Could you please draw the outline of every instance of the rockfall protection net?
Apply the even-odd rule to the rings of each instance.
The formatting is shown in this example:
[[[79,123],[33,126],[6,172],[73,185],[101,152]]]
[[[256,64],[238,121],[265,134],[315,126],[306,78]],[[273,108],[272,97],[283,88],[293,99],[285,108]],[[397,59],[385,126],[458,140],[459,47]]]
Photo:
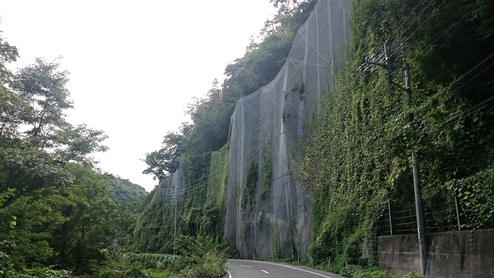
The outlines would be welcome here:
[[[297,185],[292,172],[297,155],[300,151],[300,140],[304,138],[309,118],[318,109],[323,91],[327,91],[331,86],[331,78],[350,41],[350,22],[351,0],[320,0],[305,24],[299,29],[286,62],[274,80],[262,88],[238,101],[232,119],[229,153],[229,168],[228,185],[226,191],[226,210],[224,235],[237,250],[240,256],[260,258],[272,257],[291,258],[307,258],[310,240],[311,214],[310,193]]]
[[[228,158],[228,178],[225,196],[224,236],[242,257],[267,258],[274,257],[295,259],[308,257],[311,227],[311,206],[310,193],[299,186],[293,176],[294,163],[300,152],[300,142],[306,136],[308,119],[320,106],[322,93],[331,89],[331,79],[350,42],[350,14],[352,0],[320,0],[304,25],[299,29],[286,62],[274,80],[255,92],[239,100],[233,113]],[[181,168],[176,172],[162,181],[155,191],[151,204],[156,201],[165,201],[180,208],[175,213],[180,214],[185,204],[180,204],[182,196],[196,189],[183,186],[181,180]],[[175,228],[176,222],[163,226],[170,229]],[[195,187],[202,187],[207,183],[203,183]]]

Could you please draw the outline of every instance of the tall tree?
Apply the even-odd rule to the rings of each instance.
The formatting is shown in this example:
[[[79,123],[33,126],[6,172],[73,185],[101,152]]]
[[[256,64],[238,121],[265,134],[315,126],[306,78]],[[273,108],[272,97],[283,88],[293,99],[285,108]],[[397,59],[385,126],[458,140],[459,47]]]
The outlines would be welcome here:
[[[102,143],[107,137],[102,131],[89,128],[85,125],[73,126],[66,122],[65,111],[73,106],[67,86],[69,72],[61,70],[57,62],[47,62],[41,59],[13,74],[5,67],[6,63],[13,62],[18,56],[17,49],[9,44],[0,37],[0,270],[0,276],[6,275],[10,272],[19,273],[26,267],[55,262],[81,272],[88,271],[95,261],[102,258],[101,249],[110,246],[111,242],[110,236],[114,235],[115,205],[110,199],[107,179],[80,165],[92,166],[94,161],[89,155],[94,152],[103,151],[107,149]],[[67,244],[57,246],[59,234],[63,236]],[[62,254],[68,255],[61,260]]]
[[[108,147],[100,144],[108,137],[103,131],[89,128],[84,124],[78,125],[76,128],[69,124],[66,124],[52,135],[51,145],[54,150],[55,159],[59,162],[63,164],[70,162],[78,162],[90,167],[91,167],[95,164],[95,160],[88,155],[97,152],[104,152],[108,150]]]
[[[11,45],[1,37],[1,31],[0,34],[0,138],[7,137],[16,137],[18,125],[22,123],[23,117],[24,104],[20,98],[13,92],[13,89],[18,87],[13,73],[5,67],[7,63],[15,62],[18,57],[18,51],[16,47]]]
[[[91,273],[97,266],[102,264],[105,260],[102,248],[109,247],[117,232],[118,217],[117,204],[110,196],[108,180],[105,176],[96,174],[88,168],[75,164],[67,164],[69,170],[75,177],[74,183],[62,189],[57,196],[62,196],[66,199],[58,208],[64,220],[54,231],[50,243],[57,255],[53,258],[53,262],[73,270],[77,273]]]
[[[182,128],[182,133],[178,133],[170,132],[164,136],[163,142],[163,147],[159,150],[151,152],[146,154],[144,161],[148,166],[143,172],[143,174],[152,174],[154,179],[162,180],[164,178],[168,176],[172,173],[178,168],[179,164],[180,158],[186,151],[185,146],[185,136],[183,135],[183,131],[187,128],[184,125]]]
[[[66,124],[65,117],[65,110],[73,107],[72,102],[69,98],[70,94],[67,88],[65,87],[68,81],[68,72],[59,70],[60,65],[55,62],[47,62],[41,58],[37,58],[34,64],[28,66],[20,70],[18,74],[18,79],[22,86],[22,90],[19,95],[30,105],[27,120],[27,124],[31,127],[26,133],[39,143],[42,148],[48,142],[46,137],[54,133],[58,129]]]

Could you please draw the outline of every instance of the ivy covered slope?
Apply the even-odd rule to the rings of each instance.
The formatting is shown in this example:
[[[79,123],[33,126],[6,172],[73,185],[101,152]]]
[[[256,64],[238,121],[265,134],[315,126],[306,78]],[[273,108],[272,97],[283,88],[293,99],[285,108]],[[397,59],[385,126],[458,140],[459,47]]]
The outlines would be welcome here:
[[[224,193],[228,171],[228,148],[224,147],[218,151],[198,157],[183,157],[180,166],[177,171],[161,181],[159,185],[147,196],[140,208],[141,212],[137,220],[132,247],[137,252],[172,254],[177,244],[175,240],[181,237],[181,235],[191,237],[207,236],[220,240],[223,231],[224,209]],[[209,164],[209,168],[202,168]]]
[[[334,90],[328,92],[326,104],[311,123],[309,140],[304,144],[305,158],[296,176],[313,192],[313,209],[314,217],[312,255],[316,262],[327,262],[328,258],[340,265],[357,260],[360,256],[373,256],[376,236],[383,228],[379,220],[384,214],[389,200],[391,205],[412,208],[414,199],[410,152],[414,149],[418,157],[427,228],[437,231],[451,220],[455,221],[455,195],[458,201],[462,229],[494,228],[494,80],[494,2],[481,0],[420,1],[416,0],[355,0],[353,10],[353,26],[354,42],[346,64],[334,82]],[[407,98],[402,68],[393,68],[387,71],[382,67],[363,62],[363,57],[368,57],[367,61],[386,63],[402,66],[409,63],[411,78],[411,99]]]

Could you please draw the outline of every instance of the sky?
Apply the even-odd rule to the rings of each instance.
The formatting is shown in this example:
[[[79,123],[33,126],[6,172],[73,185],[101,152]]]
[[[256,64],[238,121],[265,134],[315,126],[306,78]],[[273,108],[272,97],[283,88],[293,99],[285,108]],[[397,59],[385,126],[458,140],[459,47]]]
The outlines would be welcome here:
[[[13,71],[33,63],[36,57],[43,57],[47,62],[58,61],[61,70],[70,71],[68,87],[75,108],[68,112],[68,121],[74,125],[85,123],[89,127],[104,130],[109,137],[103,144],[111,148],[107,152],[94,155],[100,162],[98,166],[101,170],[142,185],[149,193],[158,182],[149,175],[143,175],[145,154],[159,149],[164,135],[178,130],[181,123],[189,120],[186,114],[187,105],[197,98],[203,97],[212,86],[214,79],[222,80],[225,67],[244,54],[251,37],[256,37],[267,19],[271,18],[276,12],[268,0],[176,0],[84,0],[0,0],[0,23],[1,37],[19,49],[20,57],[16,63],[8,66]]]

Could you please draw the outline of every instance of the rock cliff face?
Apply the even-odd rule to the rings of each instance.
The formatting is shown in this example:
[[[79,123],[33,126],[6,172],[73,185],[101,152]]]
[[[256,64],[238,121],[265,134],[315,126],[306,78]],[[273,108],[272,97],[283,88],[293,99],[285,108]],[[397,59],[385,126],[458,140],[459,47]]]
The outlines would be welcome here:
[[[182,174],[190,170],[186,162],[182,161],[179,170],[160,183],[149,198],[149,202],[140,219],[140,225],[135,234],[142,239],[138,245],[141,251],[165,250],[164,246],[171,247],[176,228],[181,233],[193,235],[203,233],[223,234],[240,256],[254,258],[308,258],[311,239],[311,217],[312,213],[310,193],[298,185],[293,173],[300,155],[301,143],[306,137],[308,120],[321,104],[322,94],[331,89],[331,80],[350,41],[350,21],[351,0],[320,0],[306,23],[299,29],[285,64],[272,82],[238,101],[232,116],[230,138],[227,146],[211,155],[211,168],[203,175],[204,181],[192,183]],[[150,237],[155,239],[150,243]]]
[[[238,101],[232,119],[228,158],[229,168],[226,192],[226,215],[224,223],[224,236],[235,247],[241,257],[266,258],[270,257],[289,258],[307,258],[311,235],[311,206],[310,193],[299,186],[294,178],[293,170],[296,165],[300,150],[300,143],[305,137],[308,120],[321,103],[321,95],[331,87],[331,79],[350,40],[350,21],[351,0],[320,0],[308,20],[299,30],[287,60],[274,80],[262,88]]]

